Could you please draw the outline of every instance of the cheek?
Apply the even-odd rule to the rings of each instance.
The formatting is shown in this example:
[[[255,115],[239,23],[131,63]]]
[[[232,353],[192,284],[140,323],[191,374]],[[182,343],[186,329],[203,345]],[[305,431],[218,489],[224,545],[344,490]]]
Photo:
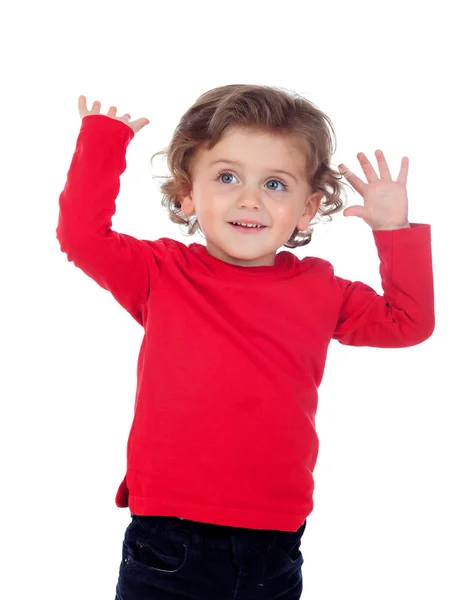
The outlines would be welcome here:
[[[221,221],[225,215],[224,203],[215,196],[207,193],[203,196],[205,200],[195,203],[196,210],[200,220],[202,223],[209,224],[215,223]]]
[[[271,213],[274,220],[278,223],[289,223],[293,222],[296,218],[296,214],[292,207],[286,204],[282,205],[278,204],[279,205],[273,204],[271,208]]]

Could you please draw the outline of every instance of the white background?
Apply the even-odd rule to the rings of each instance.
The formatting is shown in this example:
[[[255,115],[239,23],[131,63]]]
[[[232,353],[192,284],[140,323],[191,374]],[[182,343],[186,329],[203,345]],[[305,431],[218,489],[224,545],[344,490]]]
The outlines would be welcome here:
[[[364,179],[356,155],[361,150],[374,162],[374,150],[382,148],[395,180],[402,156],[409,156],[409,222],[431,224],[435,296],[436,328],[430,340],[407,349],[354,348],[331,343],[316,416],[320,445],[313,508],[302,543],[305,599],[324,600],[469,600],[471,596],[470,457],[469,275],[470,161],[469,27],[465,18],[465,2],[291,2],[25,2],[3,9],[1,28],[2,85],[1,170],[1,450],[1,596],[10,600],[43,597],[49,600],[114,599],[124,533],[130,521],[129,510],[115,507],[115,494],[125,472],[127,438],[133,417],[137,356],[144,331],[104,290],[66,259],[55,236],[60,198],[80,127],[78,96],[101,101],[103,113],[111,106],[151,121],[130,143],[112,228],[147,240],[169,236],[186,243],[205,243],[200,234],[188,239],[168,218],[149,164],[151,155],[166,146],[181,115],[205,90],[231,83],[258,83],[293,89],[311,100],[331,117],[338,138],[334,164],[343,163]],[[330,224],[316,226],[311,244],[292,251],[300,258],[313,254],[331,261],[339,277],[363,281],[382,294],[378,257],[371,230],[361,219],[338,213]],[[362,197],[349,189],[349,206],[362,203]]]

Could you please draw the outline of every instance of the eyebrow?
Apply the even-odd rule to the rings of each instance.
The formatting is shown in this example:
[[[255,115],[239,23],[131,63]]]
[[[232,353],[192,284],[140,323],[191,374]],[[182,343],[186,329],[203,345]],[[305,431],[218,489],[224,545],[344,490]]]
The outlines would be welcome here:
[[[239,162],[227,159],[219,159],[212,162],[208,165],[209,167],[214,165],[215,164],[220,163],[224,163],[233,164],[239,166],[243,166]],[[296,177],[292,174],[286,171],[277,169],[270,169],[270,172],[277,173],[282,173],[292,178],[298,183]]]

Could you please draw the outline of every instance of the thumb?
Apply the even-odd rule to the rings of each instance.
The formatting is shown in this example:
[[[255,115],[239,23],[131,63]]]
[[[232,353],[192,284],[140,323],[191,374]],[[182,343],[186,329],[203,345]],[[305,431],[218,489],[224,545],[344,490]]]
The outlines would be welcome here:
[[[133,129],[135,133],[139,132],[140,130],[150,123],[150,121],[146,118],[141,118],[127,125],[129,125]]]
[[[362,206],[356,205],[355,206],[349,207],[343,211],[343,215],[346,217],[352,216],[356,216],[362,218],[363,214]]]

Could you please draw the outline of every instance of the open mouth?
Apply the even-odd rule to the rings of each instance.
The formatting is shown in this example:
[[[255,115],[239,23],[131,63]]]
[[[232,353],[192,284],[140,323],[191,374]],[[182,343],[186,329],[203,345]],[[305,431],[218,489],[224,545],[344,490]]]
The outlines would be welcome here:
[[[254,234],[255,233],[263,231],[267,227],[265,226],[249,226],[237,225],[233,223],[229,222],[229,224],[233,229],[237,230],[242,233]]]

